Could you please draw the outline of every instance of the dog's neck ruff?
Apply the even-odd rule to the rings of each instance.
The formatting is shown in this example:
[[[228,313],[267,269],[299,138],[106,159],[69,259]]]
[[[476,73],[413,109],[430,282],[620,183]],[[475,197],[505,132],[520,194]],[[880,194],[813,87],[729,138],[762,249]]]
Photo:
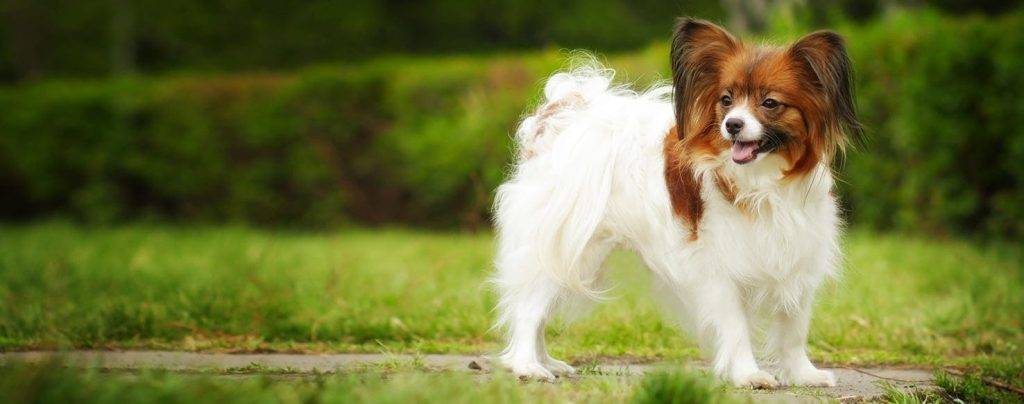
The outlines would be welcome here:
[[[678,218],[688,225],[691,241],[698,239],[704,213],[711,198],[732,206],[754,222],[770,222],[777,223],[792,222],[807,203],[832,198],[830,194],[833,183],[832,173],[826,165],[820,164],[808,172],[795,176],[785,175],[791,164],[781,156],[772,153],[754,164],[741,165],[733,163],[727,150],[715,155],[696,156],[677,139],[674,128],[665,138],[665,169],[666,183],[674,212]]]

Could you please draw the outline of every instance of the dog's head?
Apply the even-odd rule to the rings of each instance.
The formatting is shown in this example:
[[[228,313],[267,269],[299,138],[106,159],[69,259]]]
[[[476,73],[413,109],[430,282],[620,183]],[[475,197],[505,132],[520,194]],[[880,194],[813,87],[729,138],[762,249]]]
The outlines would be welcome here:
[[[842,37],[830,31],[819,31],[806,36],[787,47],[748,46],[720,27],[706,21],[684,18],[676,25],[671,50],[677,133],[699,158],[715,159],[728,153],[735,164],[752,164],[775,152],[788,163],[787,175],[806,173],[822,161],[829,162],[852,138],[861,134],[854,107],[851,66]]]

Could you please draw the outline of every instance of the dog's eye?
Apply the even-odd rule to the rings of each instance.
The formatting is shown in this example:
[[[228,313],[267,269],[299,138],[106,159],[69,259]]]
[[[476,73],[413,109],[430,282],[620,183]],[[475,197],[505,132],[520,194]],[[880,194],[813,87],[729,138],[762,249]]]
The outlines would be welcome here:
[[[776,108],[781,104],[776,100],[771,98],[767,98],[762,102],[762,106],[768,109],[772,109]]]
[[[732,98],[728,95],[723,95],[721,99],[721,104],[724,106],[731,106],[732,104]]]

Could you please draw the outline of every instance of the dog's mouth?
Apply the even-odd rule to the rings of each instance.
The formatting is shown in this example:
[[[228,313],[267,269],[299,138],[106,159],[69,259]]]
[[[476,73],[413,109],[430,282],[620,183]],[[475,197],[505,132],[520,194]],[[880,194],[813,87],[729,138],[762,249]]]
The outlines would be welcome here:
[[[756,159],[760,148],[760,141],[733,141],[732,148],[732,160],[738,164],[746,164]]]
[[[781,147],[788,137],[784,134],[772,131],[764,134],[761,139],[752,141],[733,141],[731,150],[732,160],[738,164],[745,164],[754,161],[759,154],[772,152]]]

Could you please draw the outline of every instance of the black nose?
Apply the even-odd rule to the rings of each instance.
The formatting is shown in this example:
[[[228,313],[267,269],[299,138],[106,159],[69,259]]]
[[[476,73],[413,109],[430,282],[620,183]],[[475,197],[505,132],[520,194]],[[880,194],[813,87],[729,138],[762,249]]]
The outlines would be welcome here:
[[[725,123],[726,129],[729,134],[734,135],[738,134],[742,129],[745,123],[741,119],[735,118],[728,118]]]

